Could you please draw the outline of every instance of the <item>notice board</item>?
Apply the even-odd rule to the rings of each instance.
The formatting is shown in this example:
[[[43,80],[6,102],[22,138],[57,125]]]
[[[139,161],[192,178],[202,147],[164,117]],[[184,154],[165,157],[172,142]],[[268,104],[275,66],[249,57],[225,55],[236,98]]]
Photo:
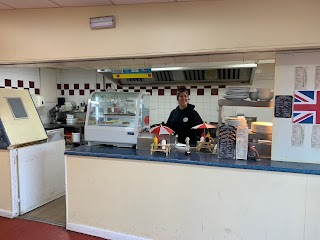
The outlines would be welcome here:
[[[274,117],[279,118],[290,118],[292,117],[292,113],[293,97],[290,95],[279,95],[275,97],[275,98]]]

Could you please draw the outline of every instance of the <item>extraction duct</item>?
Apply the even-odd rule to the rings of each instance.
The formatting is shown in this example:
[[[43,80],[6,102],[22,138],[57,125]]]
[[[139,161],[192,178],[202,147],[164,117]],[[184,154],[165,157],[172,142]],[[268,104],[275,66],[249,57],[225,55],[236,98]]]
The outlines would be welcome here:
[[[212,85],[227,84],[251,84],[255,71],[257,64],[253,64],[247,65],[243,64],[241,65],[224,66],[221,68],[211,68],[207,66],[203,67],[182,67],[152,68],[152,73],[153,77],[145,79],[143,78],[137,78],[115,79],[112,76],[112,71],[109,69],[99,69],[98,72],[108,79],[121,86],[132,86],[137,85],[141,86],[146,85],[153,85],[184,84],[208,84]]]

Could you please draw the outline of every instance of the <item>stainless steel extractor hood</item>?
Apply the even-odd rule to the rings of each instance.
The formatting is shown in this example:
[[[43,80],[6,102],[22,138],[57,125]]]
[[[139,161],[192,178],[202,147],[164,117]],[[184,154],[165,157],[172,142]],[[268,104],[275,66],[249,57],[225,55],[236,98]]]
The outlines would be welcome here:
[[[162,67],[152,68],[152,78],[135,78],[115,79],[112,77],[112,73],[111,69],[98,69],[98,72],[103,75],[106,79],[110,80],[117,84],[121,86],[144,85],[164,85],[171,84],[169,85],[178,84],[208,84],[212,85],[227,84],[251,84],[257,65],[255,64],[243,64],[241,65],[227,65],[220,67],[199,66],[195,67]]]

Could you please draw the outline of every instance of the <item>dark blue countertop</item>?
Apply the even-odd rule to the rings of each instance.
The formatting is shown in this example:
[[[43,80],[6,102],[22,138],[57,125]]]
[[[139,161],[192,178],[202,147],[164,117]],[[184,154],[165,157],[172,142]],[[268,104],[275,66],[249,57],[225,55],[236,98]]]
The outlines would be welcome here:
[[[283,172],[306,174],[320,175],[320,164],[299,163],[287,162],[273,161],[269,159],[262,159],[257,161],[247,160],[249,161],[226,159],[221,159],[217,158],[217,155],[206,152],[192,152],[190,156],[185,156],[184,149],[173,149],[170,154],[166,157],[164,152],[156,152],[152,155],[150,155],[150,151],[146,150],[139,150],[128,148],[122,148],[102,146],[91,146],[83,145],[67,151],[66,150],[65,155],[90,156],[98,157],[115,158],[133,160],[140,160],[158,162],[163,162],[196,165],[219,167],[232,168],[247,169],[268,171]]]

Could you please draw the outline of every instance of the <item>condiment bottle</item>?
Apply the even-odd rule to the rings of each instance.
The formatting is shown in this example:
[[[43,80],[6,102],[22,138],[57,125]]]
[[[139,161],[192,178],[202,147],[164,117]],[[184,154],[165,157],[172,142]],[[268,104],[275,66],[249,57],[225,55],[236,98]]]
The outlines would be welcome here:
[[[166,148],[166,140],[164,139],[162,139],[161,143],[161,147],[164,151]]]
[[[189,144],[190,138],[188,137],[187,136],[185,140],[186,144],[185,151],[185,155],[189,156],[191,154],[190,149],[190,145]]]
[[[154,147],[154,149],[157,149],[158,147],[158,137],[155,135],[153,139]]]

